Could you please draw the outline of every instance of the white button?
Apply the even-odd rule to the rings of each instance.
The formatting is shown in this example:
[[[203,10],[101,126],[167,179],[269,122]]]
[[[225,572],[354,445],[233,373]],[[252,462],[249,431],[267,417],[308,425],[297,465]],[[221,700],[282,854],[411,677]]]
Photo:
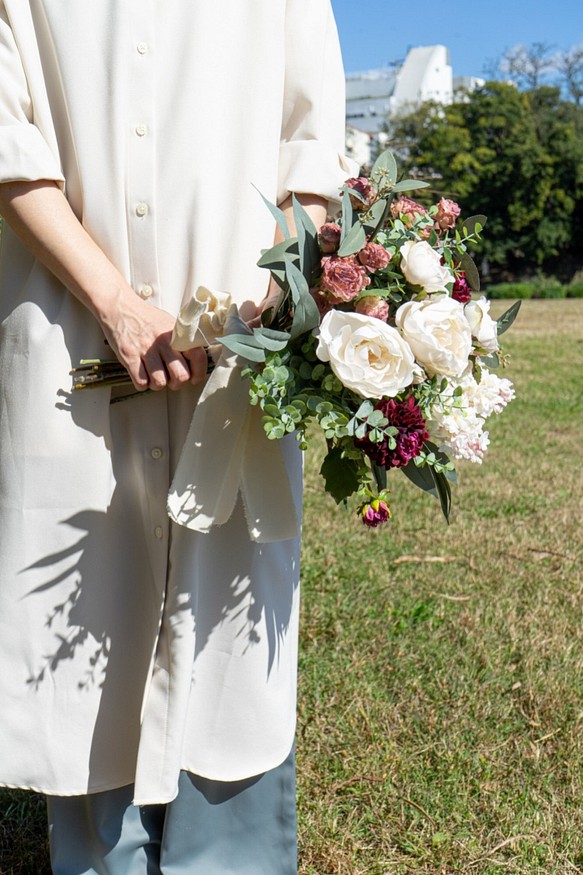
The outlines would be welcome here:
[[[139,203],[136,207],[135,210],[136,214],[138,217],[142,217],[146,216],[148,212],[148,208],[147,204],[143,203]]]
[[[154,530],[154,534],[157,539],[162,539],[164,534],[163,528],[161,526],[157,526]]]
[[[153,289],[151,285],[145,283],[140,289],[139,293],[142,298],[146,299],[150,298],[153,294]]]
[[[157,460],[161,459],[163,455],[163,451],[162,449],[158,447],[154,447],[151,451],[151,455],[153,459]]]
[[[135,129],[135,133],[140,137],[144,137],[146,135],[147,131],[147,127],[144,125],[137,125]]]
[[[142,41],[137,44],[137,52],[143,55],[148,52],[148,45],[147,43]]]

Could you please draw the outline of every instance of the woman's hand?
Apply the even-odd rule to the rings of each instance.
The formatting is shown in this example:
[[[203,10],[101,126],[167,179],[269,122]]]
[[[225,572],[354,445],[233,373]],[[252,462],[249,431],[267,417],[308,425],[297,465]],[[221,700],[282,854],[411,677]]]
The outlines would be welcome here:
[[[165,388],[178,389],[187,382],[196,383],[204,379],[207,372],[206,353],[199,348],[179,353],[171,348],[170,341],[175,320],[169,313],[152,306],[139,298],[116,268],[83,228],[56,183],[49,180],[0,184],[0,212],[31,251],[93,314],[100,324],[114,353],[127,369],[137,390]]]
[[[166,388],[177,390],[188,382],[195,384],[205,379],[207,372],[207,353],[201,348],[180,352],[173,349],[170,344],[175,321],[174,317],[165,311],[145,303],[133,293],[120,295],[117,301],[101,311],[98,317],[107,339],[115,355],[128,371],[136,389],[141,390],[148,388],[155,390]]]

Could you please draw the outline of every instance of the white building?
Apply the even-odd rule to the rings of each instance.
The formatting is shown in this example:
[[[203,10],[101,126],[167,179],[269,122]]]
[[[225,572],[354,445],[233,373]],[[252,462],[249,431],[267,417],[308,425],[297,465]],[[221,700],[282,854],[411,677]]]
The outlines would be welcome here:
[[[346,83],[348,140],[358,145],[353,154],[356,160],[366,164],[373,142],[377,142],[388,118],[413,109],[422,102],[432,100],[445,105],[452,102],[454,91],[464,87],[469,91],[483,84],[483,80],[473,77],[459,77],[454,80],[448,48],[441,45],[410,48],[404,62],[397,62],[393,66],[370,71],[346,74]],[[363,140],[362,135],[368,140],[368,154]]]

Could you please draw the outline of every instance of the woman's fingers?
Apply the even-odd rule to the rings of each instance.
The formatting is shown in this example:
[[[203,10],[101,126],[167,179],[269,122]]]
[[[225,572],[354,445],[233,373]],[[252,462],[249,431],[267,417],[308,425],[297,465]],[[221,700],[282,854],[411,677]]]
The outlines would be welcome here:
[[[190,382],[195,385],[201,382],[206,378],[208,370],[208,362],[206,350],[202,348],[196,348],[186,351],[182,354],[189,364],[190,370]]]

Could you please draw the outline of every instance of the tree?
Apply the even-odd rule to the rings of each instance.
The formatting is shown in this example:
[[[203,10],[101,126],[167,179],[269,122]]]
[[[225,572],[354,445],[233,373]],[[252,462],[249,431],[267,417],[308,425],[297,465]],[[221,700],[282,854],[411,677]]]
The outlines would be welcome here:
[[[459,200],[465,215],[484,212],[489,218],[482,251],[492,266],[518,273],[542,267],[571,265],[580,248],[583,195],[583,109],[561,98],[559,89],[545,86],[523,93],[509,83],[491,82],[446,107],[426,103],[412,114],[395,122],[391,127],[392,139],[404,162],[407,174],[420,175],[429,180],[433,186],[432,198],[442,195]]]
[[[499,64],[501,72],[518,85],[527,89],[535,89],[540,86],[545,75],[554,70],[556,66],[552,45],[544,42],[535,42],[529,47],[518,45],[508,50],[503,54]]]
[[[576,46],[565,52],[560,53],[556,58],[555,62],[557,70],[561,73],[564,80],[566,90],[568,95],[575,104],[580,105],[583,98],[583,46]]]

